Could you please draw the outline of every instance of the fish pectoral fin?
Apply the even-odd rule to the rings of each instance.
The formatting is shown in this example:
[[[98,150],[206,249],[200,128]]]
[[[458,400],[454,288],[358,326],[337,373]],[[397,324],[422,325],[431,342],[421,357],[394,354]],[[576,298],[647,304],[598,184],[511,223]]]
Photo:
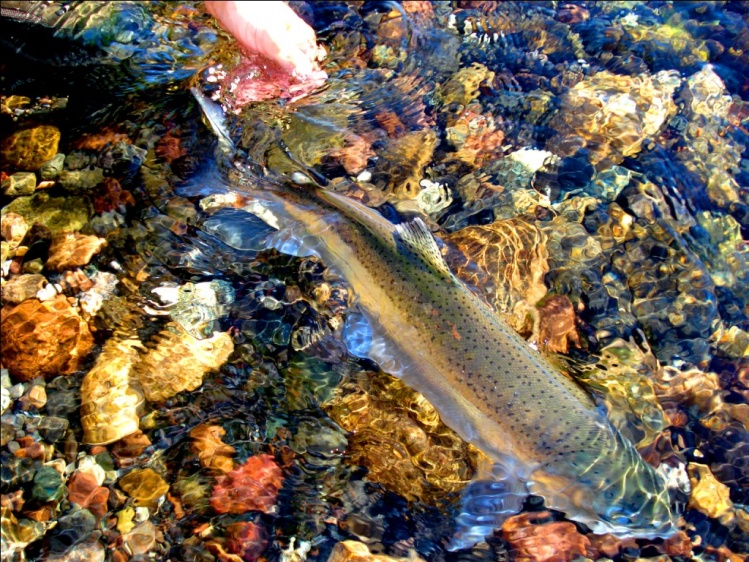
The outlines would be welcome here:
[[[445,261],[434,237],[428,227],[419,217],[414,220],[396,225],[395,230],[397,239],[402,243],[405,248],[419,258],[433,271],[442,275],[451,275],[450,269]]]
[[[512,463],[503,463],[493,464],[489,470],[480,470],[478,479],[471,481],[462,492],[460,511],[455,521],[455,531],[447,547],[448,550],[453,551],[469,548],[482,541],[500,527],[507,518],[521,510],[528,493],[525,483],[517,475]]]
[[[410,364],[407,356],[403,355],[377,322],[370,320],[361,310],[352,310],[348,315],[343,325],[342,339],[349,353],[357,357],[369,359],[377,363],[381,370],[396,377],[401,377],[407,371]]]

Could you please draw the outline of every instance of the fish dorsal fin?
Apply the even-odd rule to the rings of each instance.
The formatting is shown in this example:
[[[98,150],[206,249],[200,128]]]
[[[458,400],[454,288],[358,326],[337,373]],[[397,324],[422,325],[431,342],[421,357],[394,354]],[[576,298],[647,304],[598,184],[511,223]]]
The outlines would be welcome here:
[[[411,252],[420,258],[429,268],[437,273],[450,276],[451,272],[445,261],[434,237],[425,223],[419,218],[415,218],[414,220],[396,225],[395,230],[398,240]]]

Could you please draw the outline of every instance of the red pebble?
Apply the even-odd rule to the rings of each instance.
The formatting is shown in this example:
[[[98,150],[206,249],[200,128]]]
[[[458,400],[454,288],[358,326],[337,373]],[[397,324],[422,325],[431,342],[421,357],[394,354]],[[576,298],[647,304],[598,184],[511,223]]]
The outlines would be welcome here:
[[[261,454],[249,458],[245,463],[223,476],[218,477],[212,492],[211,505],[217,513],[244,513],[251,510],[255,510],[268,513],[275,503],[283,481],[282,472],[271,455]]]

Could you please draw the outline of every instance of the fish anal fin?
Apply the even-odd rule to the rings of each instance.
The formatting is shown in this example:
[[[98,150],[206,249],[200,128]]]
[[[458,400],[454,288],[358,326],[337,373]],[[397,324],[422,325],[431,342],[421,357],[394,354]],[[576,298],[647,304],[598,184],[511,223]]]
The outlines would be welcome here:
[[[451,275],[450,269],[445,261],[434,237],[425,223],[419,218],[415,218],[414,220],[396,225],[395,228],[397,238],[407,250],[419,257],[431,270],[443,275]]]
[[[447,547],[448,550],[453,551],[469,548],[482,541],[500,527],[508,517],[520,511],[528,494],[527,487],[519,475],[516,463],[508,457],[507,461],[497,462],[480,462],[476,478],[470,482],[462,492],[460,511],[455,521],[455,531]]]

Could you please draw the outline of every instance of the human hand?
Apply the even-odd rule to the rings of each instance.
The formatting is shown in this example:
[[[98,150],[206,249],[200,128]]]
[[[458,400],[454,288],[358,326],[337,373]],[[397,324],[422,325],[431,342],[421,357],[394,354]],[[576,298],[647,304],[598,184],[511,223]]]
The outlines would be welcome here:
[[[232,34],[242,46],[250,52],[262,55],[278,63],[285,69],[300,76],[306,76],[321,73],[318,61],[324,57],[324,50],[318,47],[314,30],[295,14],[292,9],[281,1],[206,1],[205,5],[208,12],[218,19],[224,28]]]

